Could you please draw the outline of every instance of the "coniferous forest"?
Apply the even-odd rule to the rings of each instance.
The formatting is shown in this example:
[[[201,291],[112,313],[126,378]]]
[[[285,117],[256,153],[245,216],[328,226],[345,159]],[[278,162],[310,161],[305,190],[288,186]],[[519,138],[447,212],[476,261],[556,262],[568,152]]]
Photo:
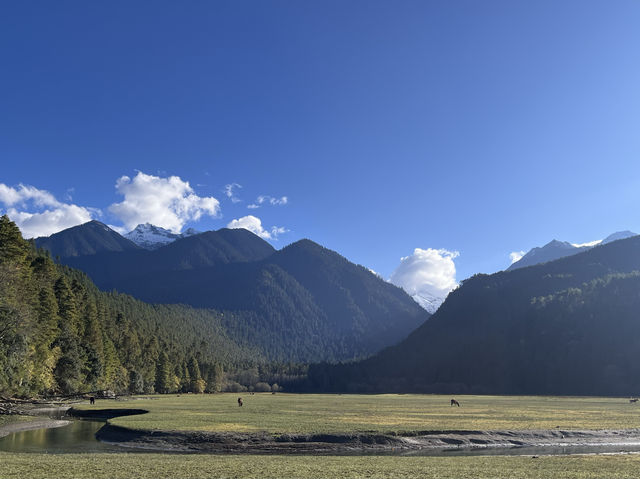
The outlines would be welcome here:
[[[216,392],[221,390],[278,389],[278,384],[295,378],[304,368],[295,365],[267,363],[259,352],[246,345],[240,345],[226,336],[222,323],[223,313],[177,305],[150,305],[118,292],[100,292],[84,273],[56,264],[45,250],[37,250],[32,242],[25,241],[16,225],[5,215],[0,218],[0,393],[22,396],[65,394],[102,390],[111,390],[121,393]]]

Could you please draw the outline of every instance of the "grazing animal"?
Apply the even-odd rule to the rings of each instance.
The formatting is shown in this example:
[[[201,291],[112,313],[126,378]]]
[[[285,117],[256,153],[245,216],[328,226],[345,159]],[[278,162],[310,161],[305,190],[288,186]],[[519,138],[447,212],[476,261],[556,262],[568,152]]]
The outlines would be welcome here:
[[[94,405],[95,403],[95,398],[94,396],[90,396],[89,399],[90,401],[90,405]]]
[[[242,407],[243,405],[243,401],[241,397],[238,398],[238,403],[239,407]]]
[[[634,403],[638,402],[638,398],[632,398],[628,401],[630,401],[630,403]]]
[[[454,406],[454,405],[458,407],[460,407],[460,403],[456,400],[455,399],[451,399],[450,404],[450,406]]]

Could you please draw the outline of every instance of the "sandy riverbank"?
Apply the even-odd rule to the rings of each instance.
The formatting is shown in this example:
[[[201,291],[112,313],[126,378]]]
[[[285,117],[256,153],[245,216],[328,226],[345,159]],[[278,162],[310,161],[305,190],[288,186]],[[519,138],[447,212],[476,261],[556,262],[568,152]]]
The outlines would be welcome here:
[[[6,424],[0,426],[0,437],[3,437],[13,433],[44,428],[53,428],[65,426],[71,423],[67,420],[61,420],[46,418],[34,418],[34,420],[26,421],[13,422]]]

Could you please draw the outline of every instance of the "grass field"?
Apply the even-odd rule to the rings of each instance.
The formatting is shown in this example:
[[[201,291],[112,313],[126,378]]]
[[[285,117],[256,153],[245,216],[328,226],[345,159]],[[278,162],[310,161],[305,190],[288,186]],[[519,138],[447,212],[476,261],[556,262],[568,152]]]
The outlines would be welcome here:
[[[146,397],[130,401],[98,401],[95,406],[83,405],[82,409],[131,408],[150,410],[149,414],[115,418],[110,423],[131,428],[163,430],[200,431],[234,431],[282,433],[320,433],[391,432],[437,430],[483,430],[552,429],[558,426],[567,429],[611,429],[640,428],[640,409],[623,398],[492,397],[488,396],[455,396],[462,404],[461,408],[449,407],[449,396],[399,395],[321,395],[265,394],[243,395],[244,407],[237,407],[237,394]],[[640,467],[640,454],[616,455],[550,456],[503,456],[429,457],[368,456],[197,455],[126,453],[76,454],[0,453],[0,478],[141,478],[361,478],[498,478],[523,479],[564,478],[568,479],[637,478]]]
[[[111,419],[109,423],[135,429],[178,431],[242,432],[297,433],[339,433],[370,432],[393,433],[408,431],[443,430],[512,430],[535,429],[613,429],[640,428],[640,404],[630,404],[626,398],[509,397],[503,396],[456,396],[463,407],[458,408],[449,406],[450,396],[428,395],[321,395],[267,394],[243,395],[244,407],[238,407],[236,394],[164,396],[142,398],[134,401],[98,401],[95,406],[80,406],[84,409],[117,408],[139,408],[149,410],[149,414]]]
[[[0,452],[0,475],[3,479],[86,478],[129,478],[149,479],[162,478],[319,478],[333,479],[352,478],[415,478],[464,479],[479,478],[540,479],[556,478],[575,479],[602,479],[637,478],[640,467],[640,455],[608,456],[542,456],[538,458],[501,456],[461,457],[404,457],[360,456],[356,457],[282,456],[237,456],[130,454],[12,454]]]

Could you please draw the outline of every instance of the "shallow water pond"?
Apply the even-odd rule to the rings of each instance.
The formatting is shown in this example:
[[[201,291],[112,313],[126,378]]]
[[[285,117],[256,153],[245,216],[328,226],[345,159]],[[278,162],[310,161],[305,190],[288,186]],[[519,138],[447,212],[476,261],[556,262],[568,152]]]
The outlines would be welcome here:
[[[116,445],[104,443],[96,439],[95,434],[105,423],[104,421],[72,420],[69,425],[55,428],[30,430],[13,433],[0,438],[0,450],[8,452],[66,453],[121,452],[125,449]]]

